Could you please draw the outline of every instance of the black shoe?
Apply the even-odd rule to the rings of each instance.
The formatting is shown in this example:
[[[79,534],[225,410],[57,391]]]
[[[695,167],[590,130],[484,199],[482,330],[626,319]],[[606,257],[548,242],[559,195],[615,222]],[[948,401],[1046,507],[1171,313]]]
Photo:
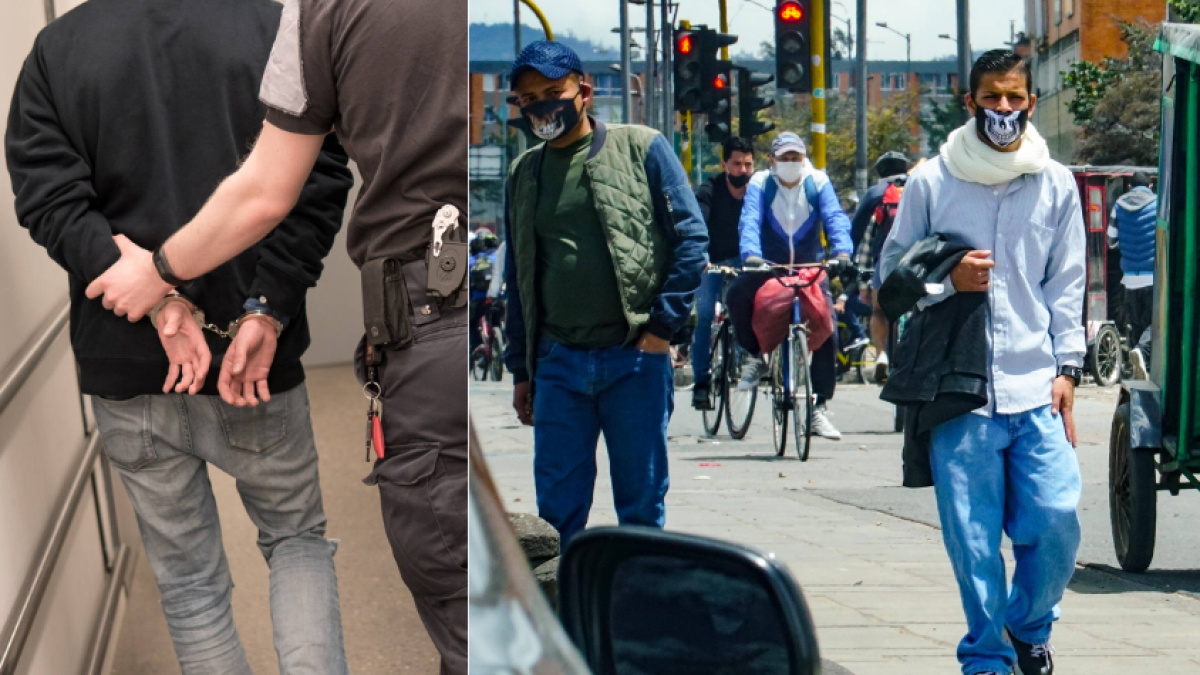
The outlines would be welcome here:
[[[1052,675],[1054,671],[1052,655],[1054,650],[1049,643],[1037,645],[1031,645],[1016,638],[1009,630],[1008,636],[1017,654],[1017,664],[1020,675]]]
[[[710,394],[710,386],[708,383],[696,384],[693,390],[692,405],[696,410],[707,411],[713,410],[713,407]]]

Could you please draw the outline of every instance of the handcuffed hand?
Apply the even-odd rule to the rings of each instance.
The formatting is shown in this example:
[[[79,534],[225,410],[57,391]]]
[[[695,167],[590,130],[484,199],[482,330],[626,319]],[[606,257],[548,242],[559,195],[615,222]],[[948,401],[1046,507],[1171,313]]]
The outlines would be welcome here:
[[[1052,388],[1052,404],[1051,411],[1053,415],[1057,416],[1061,413],[1065,431],[1068,440],[1073,447],[1077,447],[1077,440],[1075,424],[1073,416],[1073,402],[1075,390],[1075,383],[1073,379],[1064,375],[1060,375],[1054,380]]]
[[[211,364],[211,353],[204,338],[203,331],[193,318],[188,307],[182,302],[170,301],[158,313],[158,335],[171,364],[163,388],[163,394],[170,393],[173,388],[176,393],[196,394],[202,388]]]
[[[959,263],[951,272],[951,280],[956,291],[961,292],[986,292],[990,286],[990,271],[995,265],[995,261],[990,259],[991,251],[973,250],[965,254]]]
[[[141,248],[123,235],[115,235],[114,239],[121,252],[121,258],[86,288],[86,296],[90,299],[103,297],[102,303],[105,308],[113,311],[119,316],[125,316],[132,323],[139,321],[160,301],[174,289],[161,279],[154,265],[151,252]]]
[[[260,397],[264,402],[271,400],[267,380],[276,350],[277,342],[275,327],[265,318],[250,316],[244,319],[222,363],[218,381],[218,393],[226,403],[240,407],[247,405],[256,406]]]

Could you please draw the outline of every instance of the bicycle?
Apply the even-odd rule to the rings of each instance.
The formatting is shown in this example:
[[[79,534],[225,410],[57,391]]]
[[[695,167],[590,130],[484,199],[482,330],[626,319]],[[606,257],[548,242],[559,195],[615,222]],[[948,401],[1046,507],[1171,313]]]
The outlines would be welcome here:
[[[744,439],[750,427],[756,405],[757,389],[738,389],[742,368],[748,356],[737,343],[732,323],[724,303],[725,289],[723,285],[720,301],[717,305],[713,323],[712,346],[710,352],[711,385],[715,401],[712,410],[701,411],[706,434],[713,437],[718,433],[723,415],[731,437],[736,440]],[[733,267],[713,266],[707,269],[706,273],[723,275],[728,278],[737,276],[741,271]]]
[[[481,344],[475,347],[470,358],[471,371],[473,378],[477,381],[485,381],[489,378],[496,383],[503,380],[503,356],[505,349],[505,341],[503,332],[499,326],[492,323],[492,315],[495,307],[490,299],[485,301],[485,308],[480,318],[480,334],[482,338]]]
[[[799,461],[807,461],[810,452],[815,399],[812,390],[810,360],[806,329],[801,312],[800,291],[818,282],[827,268],[826,262],[791,265],[773,265],[761,259],[749,258],[747,262],[747,271],[754,262],[759,270],[772,272],[782,283],[793,291],[791,315],[787,336],[781,345],[771,353],[768,367],[772,408],[772,422],[776,456],[782,456],[786,450],[789,411],[792,416],[792,432]],[[801,283],[787,283],[782,281],[794,272],[805,268],[819,268],[822,272]]]

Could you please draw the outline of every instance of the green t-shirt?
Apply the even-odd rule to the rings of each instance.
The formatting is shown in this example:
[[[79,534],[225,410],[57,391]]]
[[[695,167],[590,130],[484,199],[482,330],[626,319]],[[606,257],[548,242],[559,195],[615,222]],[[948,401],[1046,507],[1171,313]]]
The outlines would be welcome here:
[[[583,171],[593,136],[589,134],[567,147],[555,149],[547,146],[540,172],[538,201],[535,216],[538,256],[538,284],[541,329],[546,336],[563,344],[580,348],[593,349],[621,345],[627,337],[628,325],[624,315],[616,271],[605,232],[593,202],[590,183]]]

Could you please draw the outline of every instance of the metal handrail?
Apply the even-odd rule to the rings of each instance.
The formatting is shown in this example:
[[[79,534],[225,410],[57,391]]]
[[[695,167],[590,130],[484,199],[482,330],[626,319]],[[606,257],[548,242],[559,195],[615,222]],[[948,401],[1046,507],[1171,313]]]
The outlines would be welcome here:
[[[14,362],[14,366],[0,382],[0,413],[1,415],[36,368],[68,322],[70,311],[70,302],[66,301],[47,323],[43,331],[30,343],[24,353]]]
[[[64,544],[79,501],[92,473],[101,444],[101,435],[95,430],[87,439],[75,474],[68,488],[60,499],[54,522],[48,530],[35,565],[27,576],[16,604],[5,625],[0,650],[0,675],[12,675],[15,671],[23,649]]]

